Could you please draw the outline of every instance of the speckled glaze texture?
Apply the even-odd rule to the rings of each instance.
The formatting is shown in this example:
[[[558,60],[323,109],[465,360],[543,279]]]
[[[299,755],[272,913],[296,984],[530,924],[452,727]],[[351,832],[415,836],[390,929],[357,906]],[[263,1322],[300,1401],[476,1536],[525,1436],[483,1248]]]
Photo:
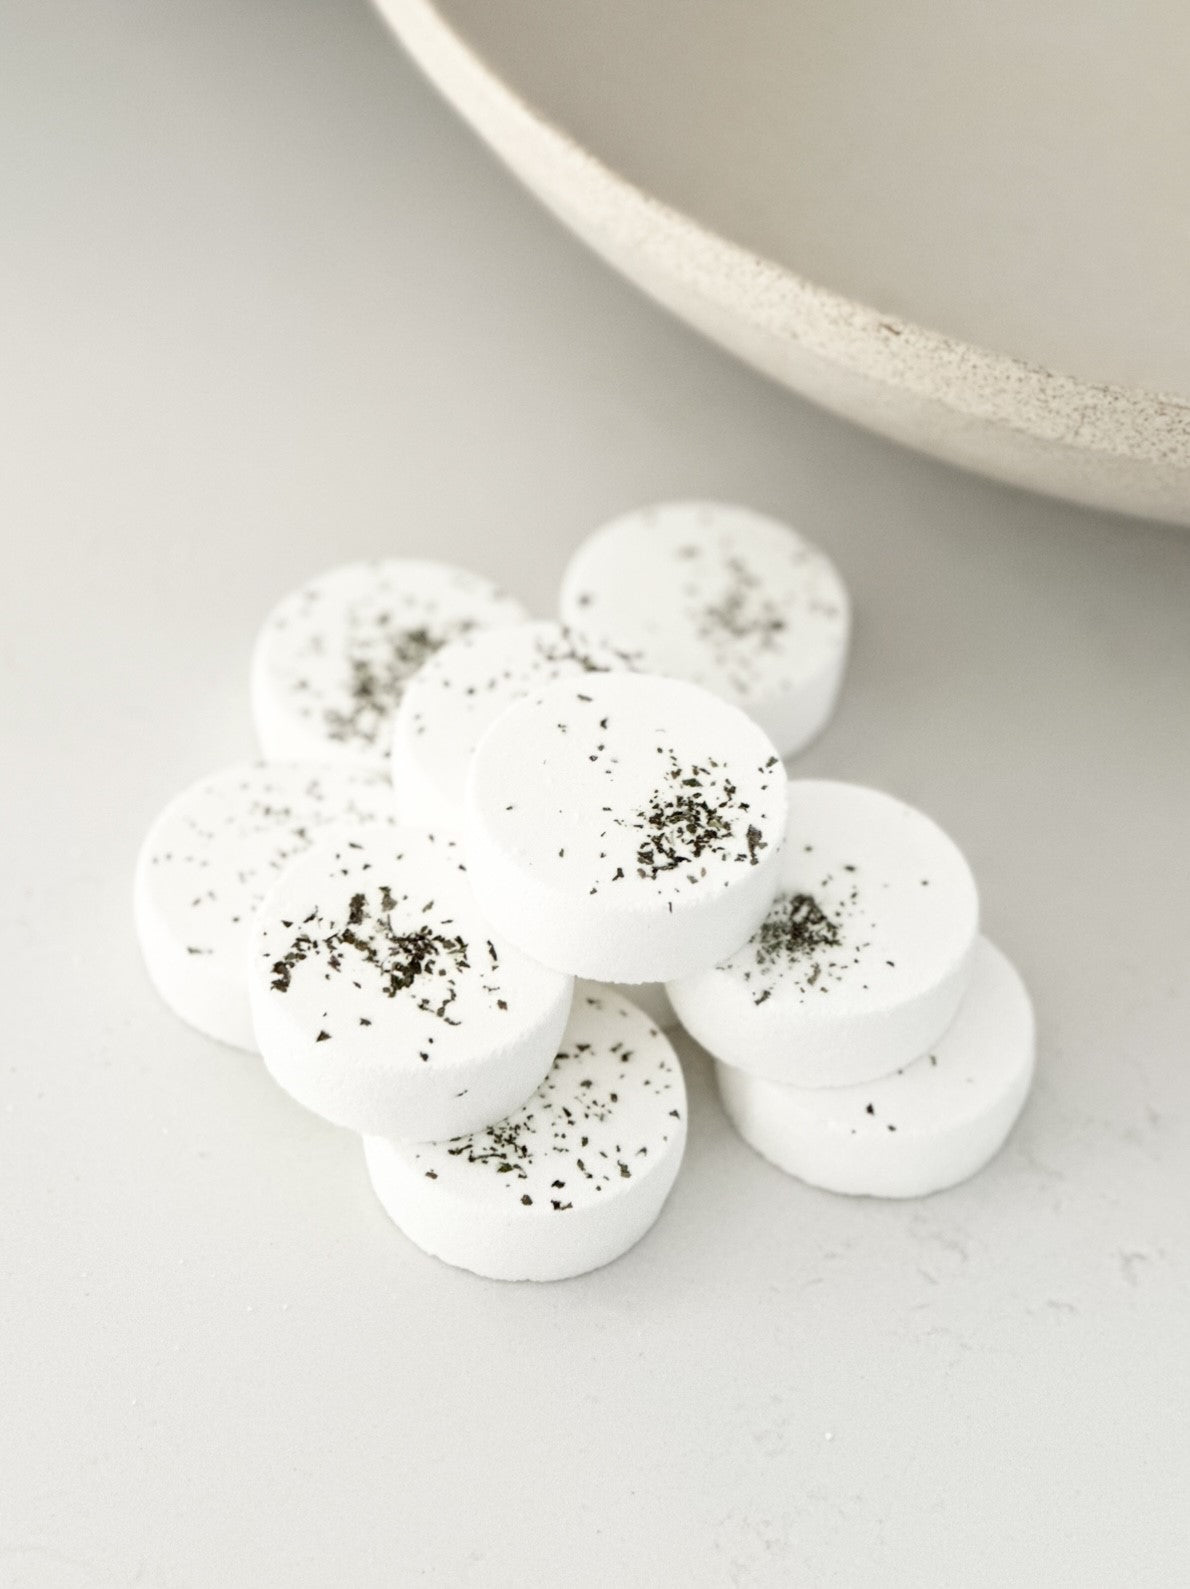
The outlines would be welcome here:
[[[1001,952],[985,940],[979,940],[970,988],[953,1023],[928,1052],[886,1077],[857,1085],[824,1089],[804,1089],[773,1083],[720,1063],[715,1069],[725,1110],[744,1140],[781,1169],[828,1191],[889,1197],[917,1197],[949,1187],[978,1172],[1001,1147],[1026,1100],[1034,1069],[1035,1031],[1031,1000],[1018,974]]]
[[[138,856],[134,889],[135,918],[140,945],[150,977],[167,1004],[190,1025],[228,1044],[250,1050],[256,1048],[247,991],[247,944],[256,909],[287,863],[336,823],[348,832],[392,818],[392,791],[381,771],[313,763],[250,764],[230,767],[199,781],[174,799],[153,824]]]
[[[399,1144],[372,1138],[366,1142],[367,1165],[378,1196],[393,1220],[420,1247],[445,1261],[492,1278],[552,1280],[582,1273],[610,1262],[638,1241],[655,1221],[678,1172],[686,1136],[686,1094],[680,1065],[667,1039],[640,1010],[614,992],[580,988],[554,1064],[535,1094],[510,1117],[451,1142]]]
[[[655,299],[766,374],[836,412],[906,444],[1004,480],[1092,505],[1190,523],[1190,407],[1179,398],[1137,387],[1095,384],[964,341],[841,295],[719,235],[650,195],[598,160],[505,85],[428,0],[375,0],[398,37],[448,99],[536,195],[582,238]]]

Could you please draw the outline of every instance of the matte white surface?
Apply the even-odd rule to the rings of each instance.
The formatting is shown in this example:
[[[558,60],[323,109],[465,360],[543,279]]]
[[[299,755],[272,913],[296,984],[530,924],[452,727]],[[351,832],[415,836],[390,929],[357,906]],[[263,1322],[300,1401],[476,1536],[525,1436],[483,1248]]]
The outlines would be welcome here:
[[[772,1082],[717,1062],[716,1077],[724,1110],[745,1141],[770,1162],[814,1186],[840,1193],[886,1197],[920,1197],[953,1186],[981,1170],[1002,1146],[1026,1099],[1035,1064],[1035,1022],[1029,995],[1014,967],[984,938],[978,945],[969,989],[953,1022],[927,1050],[889,1075],[850,1086],[810,1089]]]
[[[837,700],[849,644],[849,596],[829,558],[791,527],[736,504],[680,501],[643,506],[605,523],[581,545],[565,570],[558,605],[563,622],[586,641],[617,646],[632,656],[638,669],[688,680],[719,695],[750,715],[767,732],[782,757],[800,753],[825,726]]]
[[[571,1278],[610,1263],[628,1251],[653,1226],[678,1173],[687,1132],[687,1105],[681,1066],[670,1042],[639,1008],[608,990],[586,987],[578,992],[551,1069],[524,1105],[483,1129],[444,1142],[412,1143],[365,1137],[365,1157],[373,1189],[398,1228],[421,1249],[443,1261],[495,1280],[548,1282]]]
[[[438,1141],[486,1126],[519,1108],[547,1074],[570,1013],[574,980],[528,959],[498,933],[478,908],[457,843],[448,833],[394,827],[327,837],[289,863],[258,909],[248,948],[246,977],[256,1040],[267,1069],[281,1087],[324,1119],[354,1130],[394,1138]]]
[[[1190,786],[1190,541],[1180,532],[1070,509],[965,477],[846,427],[757,379],[648,306],[549,221],[420,83],[367,10],[341,1],[47,6],[8,5],[0,84],[2,272],[21,309],[0,319],[0,673],[5,1029],[0,1082],[0,1577],[6,1589],[392,1589],[393,1581],[498,1589],[562,1580],[601,1589],[633,1562],[639,1584],[916,1588],[1038,1583],[1181,1589],[1188,1555],[1187,1166],[1190,1161],[1190,923],[1184,865]],[[565,559],[589,528],[623,507],[681,493],[742,499],[799,523],[845,567],[856,604],[856,651],[837,717],[797,771],[892,786],[943,822],[981,877],[987,930],[1021,967],[1037,1003],[1040,1043],[1036,1089],[1006,1149],[980,1178],[919,1206],[857,1203],[809,1191],[757,1159],[722,1118],[704,1056],[683,1042],[692,1118],[684,1172],[648,1241],[605,1271],[553,1288],[496,1287],[433,1263],[396,1238],[367,1183],[358,1143],[289,1103],[254,1061],[183,1029],[152,995],[132,934],[127,878],[152,815],[195,776],[253,753],[244,675],[256,626],[279,592],[338,559],[400,551],[472,564],[549,614]]]
[[[890,792],[831,779],[793,779],[788,786],[788,817],[776,897],[755,933],[733,953],[705,971],[670,983],[667,988],[681,1024],[718,1060],[774,1081],[802,1087],[839,1087],[885,1075],[918,1057],[950,1025],[967,985],[979,929],[979,892],[967,858],[932,817]]]
[[[394,716],[409,680],[437,649],[482,625],[517,623],[528,616],[519,603],[473,571],[425,559],[392,558],[339,564],[281,596],[264,620],[253,652],[250,683],[254,719],[262,753],[268,759],[317,757],[384,766],[388,763]]]
[[[328,823],[364,823],[392,820],[392,787],[382,771],[314,763],[263,764],[245,763],[210,774],[176,795],[155,819],[138,853],[134,882],[134,917],[147,971],[164,1001],[184,1020],[221,1041],[255,1052],[256,1046],[248,997],[248,941],[256,909],[288,860],[309,846]]]
[[[535,689],[561,678],[579,679],[592,670],[627,666],[627,658],[606,649],[582,650],[556,621],[540,621],[479,630],[443,647],[415,675],[404,692],[393,723],[390,767],[398,810],[406,822],[461,828],[467,772],[478,741],[504,709]]]
[[[477,903],[501,933],[539,962],[582,977],[626,983],[667,980],[711,967],[748,939],[764,917],[777,887],[786,830],[786,778],[780,761],[763,731],[738,708],[685,681],[637,673],[596,673],[552,683],[510,706],[486,731],[471,761],[466,788],[463,848]]]

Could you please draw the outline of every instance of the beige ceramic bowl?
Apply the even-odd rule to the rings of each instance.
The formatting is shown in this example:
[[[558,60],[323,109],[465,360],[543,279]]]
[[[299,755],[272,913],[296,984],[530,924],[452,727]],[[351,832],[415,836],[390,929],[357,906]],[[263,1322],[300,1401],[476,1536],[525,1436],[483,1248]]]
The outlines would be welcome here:
[[[1182,0],[1048,0],[1044,5],[1018,0],[751,0],[744,5],[675,0],[376,0],[404,44],[465,118],[560,218],[651,295],[761,370],[837,412],[953,462],[1081,502],[1190,523],[1190,6]]]

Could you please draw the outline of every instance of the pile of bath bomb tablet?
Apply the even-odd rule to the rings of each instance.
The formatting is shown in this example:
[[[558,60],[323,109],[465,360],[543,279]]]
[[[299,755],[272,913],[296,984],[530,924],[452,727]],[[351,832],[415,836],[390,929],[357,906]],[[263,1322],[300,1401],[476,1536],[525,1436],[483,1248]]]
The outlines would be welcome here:
[[[558,620],[539,621],[480,576],[438,563],[400,559],[335,568],[284,598],[265,620],[252,657],[251,701],[263,759],[206,776],[167,805],[143,843],[135,879],[136,924],[149,976],[171,1009],[202,1032],[260,1055],[272,1078],[309,1110],[360,1135],[374,1191],[394,1222],[425,1252],[490,1278],[555,1280],[607,1264],[637,1242],[656,1220],[681,1167],[687,1111],[682,1071],[664,1028],[676,1019],[712,1054],[726,1114],[751,1147],[798,1178],[833,1191],[914,1197],[974,1174],[1001,1146],[1023,1103],[1033,1071],[1033,1012],[1018,975],[980,934],[977,888],[960,850],[929,818],[888,795],[848,783],[789,779],[784,764],[824,727],[839,695],[850,637],[848,594],[828,558],[790,528],[740,507],[679,502],[623,515],[580,546],[564,574]]]

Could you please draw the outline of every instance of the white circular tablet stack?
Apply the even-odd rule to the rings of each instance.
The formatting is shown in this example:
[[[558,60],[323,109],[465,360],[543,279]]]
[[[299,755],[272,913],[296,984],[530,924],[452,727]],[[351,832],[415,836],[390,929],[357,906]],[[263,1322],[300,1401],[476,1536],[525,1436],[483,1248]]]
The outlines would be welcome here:
[[[609,648],[582,649],[559,623],[543,621],[479,630],[440,649],[411,680],[402,697],[394,723],[391,765],[398,812],[406,823],[438,826],[462,824],[465,786],[470,760],[483,733],[505,708],[526,695],[560,679],[580,679],[591,672],[625,670],[628,659]]]
[[[152,983],[173,1011],[202,1032],[240,1048],[255,1050],[247,986],[247,948],[254,912],[288,860],[305,849],[332,823],[355,827],[391,818],[392,790],[382,773],[344,766],[278,763],[237,765],[206,777],[179,795],[156,819],[139,852],[134,883],[134,913],[140,945]]]
[[[668,979],[710,966],[741,944],[763,919],[776,888],[785,826],[786,779],[774,749],[760,729],[738,710],[684,681],[610,672],[554,684],[513,705],[487,730],[472,760],[466,799],[465,833],[469,873],[481,906],[505,935],[540,962],[599,981],[631,982]]]
[[[1013,966],[988,941],[980,940],[970,989],[954,1022],[928,1052],[883,1079],[845,1087],[808,1089],[771,1082],[722,1064],[715,1067],[725,1111],[745,1141],[778,1167],[816,1186],[835,1192],[893,1197],[917,1197],[954,1185],[980,1170],[1002,1146],[1026,1099],[1034,1067],[1034,1019],[1029,997]]]
[[[339,1124],[377,1135],[431,1139],[451,1137],[498,1120],[522,1103],[547,1073],[568,1016],[573,979],[530,961],[494,931],[477,909],[454,841],[421,830],[394,829],[316,846],[288,867],[257,913],[251,951],[249,986],[257,1038],[266,1066],[279,1084],[310,1109]]]
[[[679,501],[629,513],[599,529],[574,555],[563,579],[560,622],[529,622],[524,608],[481,576],[437,562],[395,559],[338,566],[282,599],[264,623],[253,652],[250,699],[266,763],[230,768],[191,787],[158,817],[138,856],[136,924],[150,978],[176,1013],[210,1035],[259,1052],[274,1079],[307,1109],[360,1134],[379,1201],[411,1241],[442,1260],[490,1278],[552,1280],[591,1271],[625,1253],[655,1221],[678,1174],[687,1132],[683,1073],[660,1025],[676,1017],[712,1054],[725,1111],[747,1143],[786,1171],[832,1191],[910,1198],[974,1174],[1001,1146],[1026,1097],[1034,1064],[1033,1009],[1015,971],[978,933],[979,901],[969,866],[950,839],[922,813],[876,790],[817,780],[788,782],[781,758],[802,748],[830,718],[847,661],[849,596],[829,558],[787,526],[738,506]]]
[[[686,1136],[686,1100],[681,1068],[668,1041],[634,1005],[611,994],[580,991],[552,1070],[530,1099],[507,1118],[455,1141],[418,1144],[369,1139],[365,1144],[368,1169],[380,1202],[401,1230],[423,1250],[447,1262],[493,1279],[555,1280],[583,1273],[612,1261],[633,1246],[654,1223],[678,1173]]]
[[[286,597],[272,611],[259,634],[252,661],[251,696],[258,739],[266,758],[348,759],[381,766],[389,754],[392,718],[409,679],[439,647],[481,626],[521,622],[527,615],[521,604],[478,575],[437,562],[396,559],[336,567]]]
[[[853,785],[800,779],[789,784],[788,824],[777,893],[766,916],[750,939],[718,965],[667,985],[680,1022],[719,1060],[751,1074],[804,1087],[842,1086],[887,1074],[921,1055],[950,1025],[967,985],[978,932],[978,894],[969,866],[954,843],[924,814],[885,793]]]
[[[783,757],[798,751],[822,729],[833,711],[846,663],[850,623],[848,594],[830,559],[791,528],[745,508],[704,502],[674,502],[629,512],[601,528],[578,549],[564,575],[560,601],[561,620],[587,643],[614,644],[634,656],[640,669],[686,679],[720,695],[748,713],[764,728]]]

